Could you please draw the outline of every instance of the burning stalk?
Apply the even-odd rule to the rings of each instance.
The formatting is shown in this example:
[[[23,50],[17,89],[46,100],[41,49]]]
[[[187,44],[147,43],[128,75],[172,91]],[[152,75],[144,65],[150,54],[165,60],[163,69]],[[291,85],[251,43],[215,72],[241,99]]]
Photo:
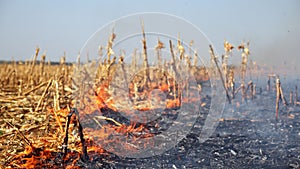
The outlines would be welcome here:
[[[83,133],[83,129],[81,124],[79,120],[79,113],[77,109],[76,108],[72,108],[70,111],[70,112],[67,117],[67,122],[66,127],[65,136],[63,144],[63,157],[65,158],[67,154],[68,136],[68,131],[71,119],[71,117],[75,114],[76,118],[77,116],[78,130],[79,134],[81,143],[82,145],[82,155],[81,157],[83,161],[88,161],[89,159],[88,153],[87,152],[87,148],[85,144],[85,141]]]
[[[222,81],[223,86],[225,90],[226,94],[229,104],[231,104],[231,99],[230,97],[227,89],[226,86],[221,70],[218,64],[218,61],[214,53],[213,49],[211,45],[209,45],[210,49],[210,53],[213,60],[214,61],[219,73],[220,77]]]

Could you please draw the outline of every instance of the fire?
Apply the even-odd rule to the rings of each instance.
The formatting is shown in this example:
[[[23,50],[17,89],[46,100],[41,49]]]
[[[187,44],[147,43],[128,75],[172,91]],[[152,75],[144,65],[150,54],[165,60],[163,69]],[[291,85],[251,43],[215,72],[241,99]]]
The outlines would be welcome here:
[[[95,100],[98,107],[99,108],[108,108],[113,110],[116,111],[116,109],[114,105],[114,101],[112,100],[108,90],[109,86],[109,84],[110,83],[106,82],[102,84],[96,89],[94,99]]]
[[[171,109],[172,108],[179,107],[180,105],[180,101],[178,98],[174,100],[168,100],[167,103],[166,107]]]
[[[47,165],[47,161],[51,161],[55,159],[56,157],[55,153],[51,149],[37,148],[35,146],[31,145],[32,146],[28,146],[24,149],[26,150],[13,158],[17,159],[21,159],[20,169],[21,168],[34,168],[37,166],[43,166],[47,167],[52,165],[48,164]]]
[[[154,145],[152,139],[155,135],[153,132],[152,134],[145,124],[130,121],[130,123],[118,122],[113,119],[102,116],[98,119],[94,112],[102,113],[100,112],[105,109],[111,113],[117,113],[118,111],[113,100],[112,100],[108,89],[110,85],[107,83],[102,83],[95,91],[95,95],[89,96],[93,101],[90,106],[86,106],[84,110],[80,110],[80,118],[82,122],[89,116],[94,116],[93,121],[99,126],[96,128],[83,127],[83,131],[84,137],[86,141],[87,151],[91,155],[90,160],[100,154],[106,154],[105,147],[110,144],[112,149],[119,149],[118,145],[122,145],[121,149],[125,151],[136,152],[141,148],[149,148]],[[37,166],[51,167],[55,166],[59,163],[66,163],[65,168],[80,168],[76,165],[80,157],[82,150],[80,145],[81,143],[77,135],[78,117],[74,115],[70,118],[69,136],[70,138],[68,148],[68,152],[66,156],[62,158],[61,144],[66,130],[66,118],[71,110],[67,108],[56,111],[52,109],[48,109],[51,115],[53,115],[54,132],[48,133],[46,137],[41,137],[37,140],[35,140],[34,145],[27,146],[24,151],[14,158],[15,160],[20,159],[22,160],[18,164],[20,168],[34,168]],[[178,91],[179,95],[172,98],[162,98],[156,93],[151,93],[152,90],[157,90],[158,93],[165,95],[169,94],[169,92],[174,92],[174,83],[167,84],[163,83],[159,85],[152,83],[150,92],[143,91],[145,95],[148,94],[148,101],[152,99],[165,103],[165,108],[172,109],[180,107],[182,103],[193,101],[198,101],[198,99],[193,100],[183,99],[180,98],[180,91]],[[157,109],[156,105],[151,105],[150,102],[140,105],[136,105],[132,108],[140,113],[158,113],[152,110]],[[131,110],[123,110],[124,112],[131,116],[134,121],[136,112]],[[158,128],[159,124],[157,123],[152,125],[152,127]],[[100,120],[109,121],[112,123],[104,123]],[[53,161],[55,163],[49,163],[49,161]],[[141,141],[141,139],[146,140],[147,141]],[[56,146],[59,142],[60,146]],[[147,122],[148,118],[144,120]],[[142,117],[147,118],[147,116]]]
[[[140,137],[147,138],[145,137],[150,137],[154,136],[153,134],[149,133],[149,130],[143,125],[141,125],[137,126],[136,123],[132,122],[134,123],[129,124],[131,125],[125,126],[127,125],[117,126],[115,127],[115,131],[118,131],[116,132],[128,135],[131,134],[135,136],[136,138]],[[134,133],[145,133],[140,135],[142,136],[136,136],[138,135]]]

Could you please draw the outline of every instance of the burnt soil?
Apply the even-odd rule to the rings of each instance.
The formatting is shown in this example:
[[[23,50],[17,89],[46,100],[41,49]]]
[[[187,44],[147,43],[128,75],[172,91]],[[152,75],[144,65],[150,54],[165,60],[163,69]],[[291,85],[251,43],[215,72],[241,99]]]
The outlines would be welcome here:
[[[274,103],[273,94],[266,93],[256,97],[255,101],[248,100],[247,103],[241,104],[226,105],[222,118],[212,136],[202,143],[199,142],[198,137],[204,122],[205,115],[198,118],[191,132],[173,148],[160,155],[154,156],[147,158],[123,158],[112,154],[104,156],[98,156],[88,163],[81,163],[81,166],[85,168],[181,168],[275,168],[300,168],[300,108],[292,105],[288,106],[281,105],[279,119],[275,119]]]

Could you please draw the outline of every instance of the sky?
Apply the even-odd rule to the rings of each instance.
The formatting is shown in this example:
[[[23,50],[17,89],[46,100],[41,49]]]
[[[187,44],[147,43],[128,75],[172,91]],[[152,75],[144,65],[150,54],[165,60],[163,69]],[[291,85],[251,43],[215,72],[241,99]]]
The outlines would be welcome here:
[[[174,1],[176,0],[126,1],[109,0],[103,1],[84,1],[68,0],[64,1],[56,0],[49,1],[31,0],[24,1],[18,0],[0,0],[0,60],[29,60],[33,55],[37,46],[41,48],[41,53],[47,51],[47,59],[53,61],[59,61],[59,59],[66,51],[67,61],[75,61],[79,52],[85,43],[93,33],[106,24],[114,20],[127,15],[143,12],[161,12],[181,17],[192,23],[200,29],[211,41],[219,53],[223,53],[223,45],[224,39],[237,46],[243,41],[250,41],[250,45],[251,59],[261,64],[267,64],[271,65],[284,64],[292,66],[296,66],[300,59],[298,48],[300,41],[300,1],[296,0],[229,0],[225,1],[217,0],[209,0],[205,1],[197,0],[186,0]],[[234,51],[233,55],[239,58],[239,53]]]

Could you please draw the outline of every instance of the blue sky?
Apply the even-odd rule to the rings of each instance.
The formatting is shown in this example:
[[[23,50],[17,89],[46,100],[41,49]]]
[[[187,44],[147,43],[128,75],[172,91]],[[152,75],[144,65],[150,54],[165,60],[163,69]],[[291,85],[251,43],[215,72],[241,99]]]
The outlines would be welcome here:
[[[141,12],[161,12],[179,16],[189,21],[201,29],[211,40],[219,53],[223,53],[223,41],[226,39],[236,46],[244,40],[250,40],[250,49],[252,59],[263,64],[281,64],[285,62],[290,64],[294,64],[300,61],[298,47],[300,43],[300,1],[296,0],[247,0],[243,1],[237,0],[229,0],[225,1],[217,0],[198,1],[194,0],[186,0],[176,1],[166,0],[162,1],[158,0],[144,1],[119,1],[115,0],[99,1],[61,1],[57,0],[47,1],[32,0],[24,1],[20,1],[0,0],[0,60],[11,60],[12,57],[16,60],[23,60],[30,59],[34,53],[35,47],[38,45],[43,53],[47,49],[47,59],[57,62],[66,50],[67,61],[75,61],[78,53],[88,38],[97,30],[104,25],[120,17],[131,14]],[[234,55],[238,56],[238,52]]]

